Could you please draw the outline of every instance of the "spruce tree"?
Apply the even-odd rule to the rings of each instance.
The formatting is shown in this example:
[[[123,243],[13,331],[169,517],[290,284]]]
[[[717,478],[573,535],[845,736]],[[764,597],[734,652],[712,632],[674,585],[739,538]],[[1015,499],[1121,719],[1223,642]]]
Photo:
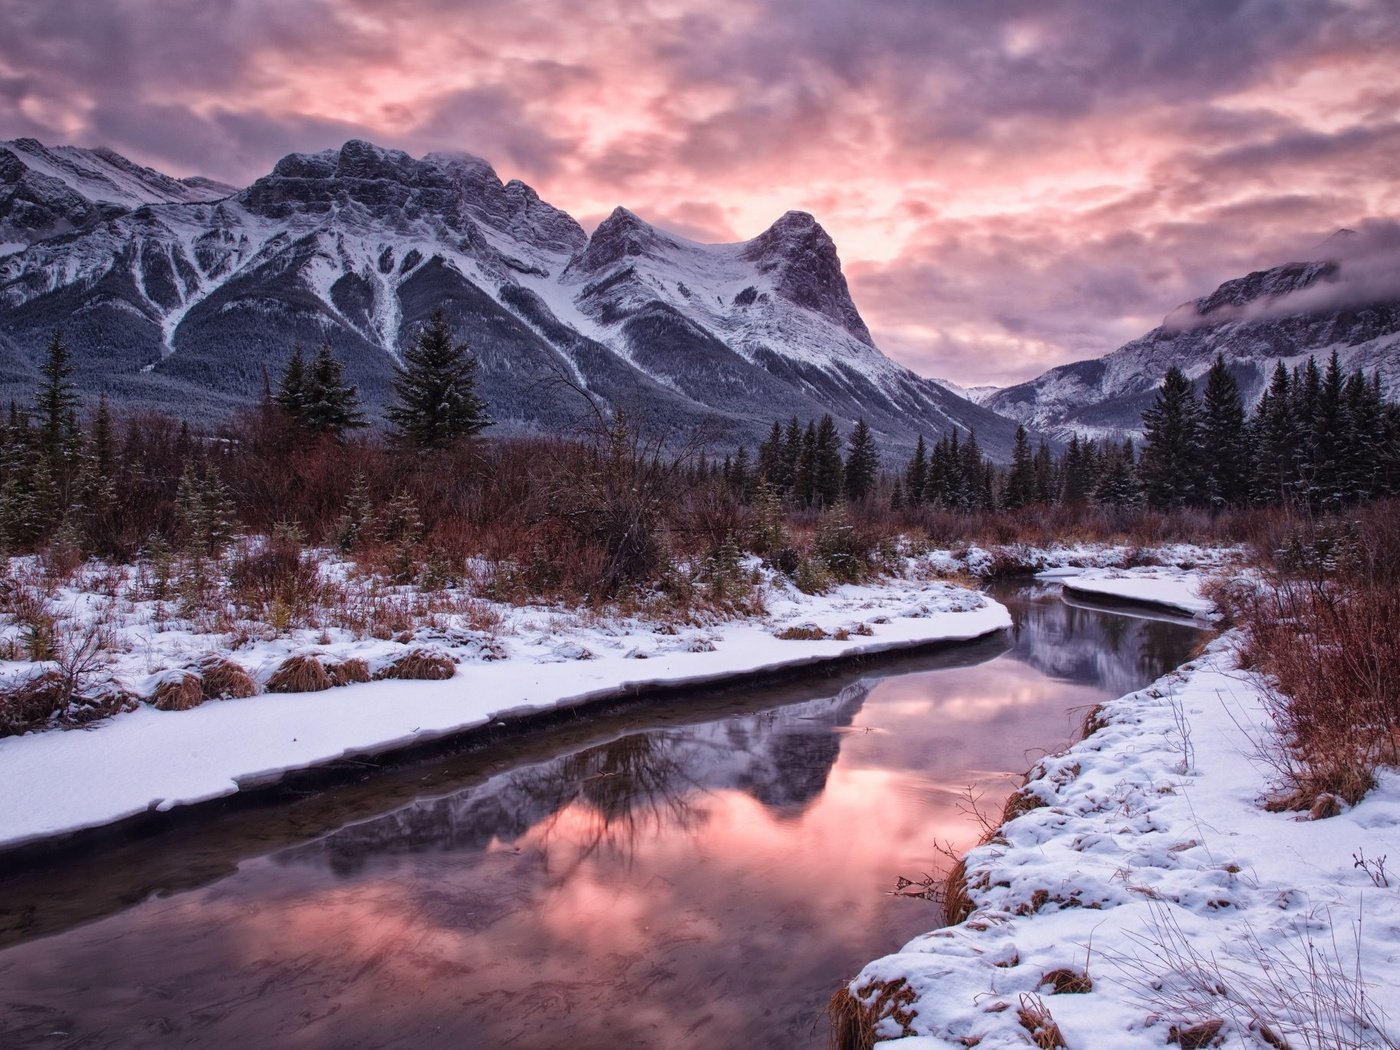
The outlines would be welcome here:
[[[418,450],[442,449],[491,425],[484,403],[475,391],[476,362],[464,345],[454,343],[444,315],[439,310],[420,332],[413,345],[404,351],[402,365],[396,368],[393,387],[397,400],[386,412],[404,444]]]
[[[1245,415],[1237,384],[1226,367],[1223,355],[1218,354],[1208,373],[1204,396],[1201,426],[1201,445],[1203,458],[1202,481],[1202,495],[1207,506],[1216,511],[1242,505],[1247,498],[1249,457]]]
[[[796,501],[800,506],[811,506],[815,498],[817,458],[817,433],[815,421],[809,420],[800,440],[799,452],[795,460],[794,481],[794,493]]]
[[[831,507],[841,500],[845,478],[844,465],[841,454],[841,440],[834,421],[830,415],[824,415],[818,425],[815,436],[813,490],[814,499],[822,506]]]
[[[906,468],[904,478],[904,501],[911,507],[925,501],[929,469],[928,456],[924,437],[921,433],[918,438],[915,450]]]
[[[845,464],[844,483],[846,498],[854,503],[862,500],[874,490],[879,466],[879,457],[872,433],[864,419],[859,419],[849,439],[849,453]]]
[[[1296,452],[1301,439],[1293,412],[1293,401],[1290,376],[1283,362],[1279,360],[1252,422],[1253,476],[1251,491],[1254,502],[1261,505],[1275,505],[1290,502],[1295,491],[1296,479]]]
[[[1018,425],[1015,434],[1011,465],[1007,478],[1003,501],[1003,505],[1008,509],[1014,510],[1026,507],[1035,502],[1036,490],[1035,465],[1028,436],[1024,426]]]
[[[1190,382],[1179,368],[1173,366],[1168,370],[1154,402],[1143,414],[1144,446],[1139,467],[1144,493],[1150,505],[1158,509],[1175,509],[1195,503],[1198,497],[1201,457],[1199,408]]]
[[[278,388],[274,398],[275,402],[295,420],[301,422],[306,402],[307,368],[302,348],[298,344],[279,379]]]

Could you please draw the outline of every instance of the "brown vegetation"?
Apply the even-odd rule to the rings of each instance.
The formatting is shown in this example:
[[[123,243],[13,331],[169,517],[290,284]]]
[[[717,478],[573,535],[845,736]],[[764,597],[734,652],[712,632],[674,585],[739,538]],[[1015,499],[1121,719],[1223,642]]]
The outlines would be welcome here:
[[[275,693],[317,692],[331,689],[336,683],[321,660],[313,654],[304,653],[290,655],[276,670],[267,682],[267,691]]]
[[[1359,508],[1349,522],[1299,522],[1272,555],[1273,566],[1267,588],[1235,598],[1230,613],[1244,630],[1239,662],[1268,676],[1266,701],[1282,737],[1282,746],[1263,748],[1280,777],[1282,790],[1274,804],[1277,808],[1308,809],[1325,793],[1356,803],[1373,785],[1377,767],[1400,765],[1400,590],[1400,504],[1390,502]]]
[[[901,1036],[913,1035],[911,1024],[918,1011],[911,1008],[917,996],[905,977],[901,977],[887,982],[873,980],[853,994],[845,984],[833,995],[825,1010],[829,1023],[827,1050],[870,1050],[880,1037],[876,1030],[881,1021],[889,1019],[899,1026]]]
[[[388,679],[415,680],[448,680],[456,674],[456,663],[446,654],[422,648],[415,648],[396,657],[377,672],[374,677],[379,680]]]
[[[198,672],[201,679],[204,699],[209,700],[229,698],[236,699],[251,697],[258,692],[257,683],[238,663],[211,653],[198,663]]]
[[[191,709],[204,702],[205,694],[200,674],[189,670],[174,670],[166,673],[153,691],[150,700],[153,706],[162,711],[182,711]]]

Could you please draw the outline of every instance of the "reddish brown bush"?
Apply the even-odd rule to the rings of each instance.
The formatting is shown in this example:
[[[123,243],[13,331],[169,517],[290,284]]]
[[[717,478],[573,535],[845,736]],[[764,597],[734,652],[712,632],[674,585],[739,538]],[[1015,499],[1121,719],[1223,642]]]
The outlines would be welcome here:
[[[71,696],[71,690],[67,681],[59,672],[48,670],[0,688],[0,737],[20,734],[45,726],[54,715],[66,707]]]
[[[208,700],[225,698],[238,699],[250,697],[258,692],[257,684],[245,669],[233,661],[212,654],[199,661],[198,670],[202,683],[204,698]]]
[[[376,673],[374,677],[379,680],[388,679],[417,680],[444,680],[452,678],[456,672],[456,663],[446,654],[422,648],[415,648],[395,658]]]
[[[336,683],[321,660],[309,653],[290,655],[274,672],[267,682],[266,691],[276,693],[316,692],[331,689]]]
[[[174,670],[166,673],[157,685],[150,698],[150,703],[160,711],[183,711],[196,707],[204,701],[205,697],[203,685],[200,675],[191,670]]]

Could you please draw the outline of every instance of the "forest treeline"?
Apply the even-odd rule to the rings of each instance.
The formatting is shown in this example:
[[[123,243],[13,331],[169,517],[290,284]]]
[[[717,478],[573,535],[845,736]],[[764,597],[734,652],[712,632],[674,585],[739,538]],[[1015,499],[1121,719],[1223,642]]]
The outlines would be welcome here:
[[[471,575],[487,594],[514,601],[540,596],[598,602],[657,587],[685,597],[706,574],[731,573],[743,552],[756,554],[810,590],[893,565],[897,545],[1138,538],[1142,541],[1238,538],[1249,509],[1280,505],[1326,510],[1400,491],[1400,411],[1382,400],[1378,378],[1342,374],[1335,355],[1324,369],[1310,361],[1291,372],[1280,365],[1255,414],[1248,416],[1223,361],[1216,361],[1200,399],[1180,371],[1172,370],[1144,419],[1144,445],[1076,439],[1058,454],[1019,431],[1011,464],[993,465],[973,434],[952,429],[899,464],[884,457],[864,420],[843,436],[832,418],[777,423],[753,454],[741,447],[720,463],[644,436],[623,417],[599,414],[597,430],[580,438],[478,437],[492,421],[475,388],[473,359],[439,317],[421,331],[396,372],[386,428],[372,428],[330,349],[295,354],[255,407],[205,435],[170,417],[149,413],[115,414],[104,400],[84,407],[75,393],[69,351],[56,333],[30,405],[12,405],[0,429],[0,551],[119,562],[143,558],[218,559],[237,535],[277,536],[285,552],[328,548],[396,582],[440,587]]]

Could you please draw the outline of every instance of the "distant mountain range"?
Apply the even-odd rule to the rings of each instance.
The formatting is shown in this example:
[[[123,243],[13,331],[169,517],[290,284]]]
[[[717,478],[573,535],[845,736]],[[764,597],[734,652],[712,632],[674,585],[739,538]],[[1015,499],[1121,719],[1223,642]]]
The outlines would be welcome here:
[[[1400,398],[1400,275],[1391,256],[1359,252],[1348,231],[1343,231],[1321,247],[1317,261],[1291,263],[1225,282],[1211,294],[1177,308],[1157,328],[1101,358],[1057,367],[1028,382],[975,397],[986,406],[1055,438],[1066,440],[1072,435],[1117,439],[1141,436],[1141,418],[1169,366],[1179,366],[1189,377],[1201,381],[1218,353],[1223,354],[1247,404],[1257,401],[1279,359],[1291,367],[1313,355],[1321,366],[1335,348],[1344,371],[1380,372],[1388,399]]]
[[[844,430],[865,417],[893,465],[921,434],[932,440],[952,428],[975,429],[985,451],[1005,462],[1017,422],[1051,438],[1132,436],[1169,365],[1198,378],[1223,351],[1247,398],[1257,397],[1275,363],[1339,351],[1345,369],[1379,369],[1390,396],[1400,393],[1400,288],[1394,265],[1378,268],[1343,234],[1320,248],[1317,259],[1250,274],[1172,312],[1158,328],[1099,359],[1062,366],[1013,388],[965,388],[919,376],[881,354],[850,295],[833,241],[810,214],[790,211],[752,241],[706,245],[664,232],[620,207],[589,234],[520,181],[501,182],[487,161],[464,154],[409,155],[356,140],[317,154],[292,154],[243,190],[202,178],[175,179],[112,153],[17,140],[0,144],[0,395],[27,401],[50,333],[61,326],[77,358],[83,391],[208,422],[258,398],[265,371],[275,379],[296,345],[334,347],[372,413],[384,405],[395,358],[420,323],[440,308],[479,358],[480,385],[502,432],[572,432],[599,409],[619,409],[716,449],[757,444],[774,421],[832,414]]]
[[[173,179],[107,151],[45,146],[24,138],[0,145],[0,393],[26,399],[51,332],[60,325],[76,356],[83,390],[207,420],[258,398],[265,370],[275,378],[296,346],[332,345],[371,410],[385,403],[394,359],[419,324],[439,308],[480,359],[479,384],[501,431],[568,432],[592,415],[585,393],[599,406],[663,424],[679,435],[700,431],[711,448],[756,444],[775,420],[832,414],[844,429],[864,417],[890,452],[906,452],[921,433],[931,439],[951,428],[974,429],[988,454],[1006,458],[1016,424],[893,362],[878,350],[849,293],[833,242],[811,215],[790,211],[760,236],[738,244],[702,245],[657,229],[620,207],[588,236],[576,221],[517,180],[502,183],[486,161],[467,155],[432,154],[421,159],[356,140],[328,152],[286,156],[265,176],[241,191],[204,179]]]

